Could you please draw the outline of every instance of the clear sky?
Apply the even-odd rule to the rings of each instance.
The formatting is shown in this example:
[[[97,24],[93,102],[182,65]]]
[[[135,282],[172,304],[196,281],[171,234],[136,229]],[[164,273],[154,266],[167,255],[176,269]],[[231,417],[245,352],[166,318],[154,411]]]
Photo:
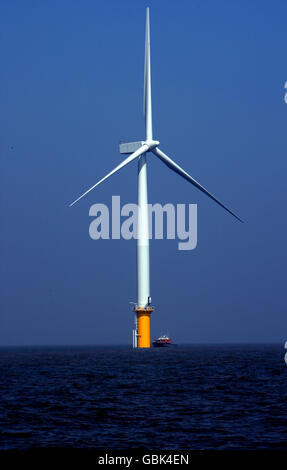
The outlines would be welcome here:
[[[198,245],[194,251],[177,251],[178,240],[151,241],[151,293],[155,311],[152,317],[152,338],[167,332],[177,343],[216,342],[287,341],[286,280],[286,237],[287,105],[284,101],[284,84],[287,79],[287,4],[284,0],[152,1],[41,1],[2,0],[0,5],[1,101],[1,240],[1,294],[0,345],[132,343],[132,316],[130,301],[136,301],[136,244],[134,240],[92,240],[89,236],[89,208],[95,201],[111,205],[111,195],[120,195],[122,203],[137,202],[136,162],[131,163],[71,209],[67,204],[122,161],[117,147],[120,140],[140,140],[144,138],[144,123],[142,109],[145,8],[150,5],[154,138],[161,140],[161,148],[202,184],[246,221],[243,225],[152,156],[148,156],[149,202],[198,203]]]

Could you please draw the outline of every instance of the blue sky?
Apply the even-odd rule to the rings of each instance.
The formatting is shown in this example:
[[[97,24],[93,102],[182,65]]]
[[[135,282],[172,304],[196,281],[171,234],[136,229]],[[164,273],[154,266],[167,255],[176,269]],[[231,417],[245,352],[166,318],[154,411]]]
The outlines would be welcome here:
[[[120,162],[119,140],[139,140],[145,137],[142,108],[145,8],[150,5],[153,114],[154,138],[161,140],[161,148],[202,184],[246,221],[243,225],[167,168],[152,155],[148,157],[149,202],[198,203],[198,246],[191,252],[178,251],[176,240],[151,241],[151,293],[155,311],[152,317],[152,337],[167,332],[179,343],[216,342],[287,341],[286,298],[286,141],[287,107],[284,101],[284,84],[287,79],[286,49],[287,45],[286,20],[287,6],[286,1],[152,1],[148,4],[142,1],[2,1],[0,7],[1,95],[1,239],[1,292],[0,345],[131,343],[132,314],[129,302],[136,300],[136,245],[134,240],[92,240],[89,236],[89,208],[95,201],[111,205],[111,195],[121,195],[122,204],[137,201],[136,163],[130,164],[71,209],[68,204]]]

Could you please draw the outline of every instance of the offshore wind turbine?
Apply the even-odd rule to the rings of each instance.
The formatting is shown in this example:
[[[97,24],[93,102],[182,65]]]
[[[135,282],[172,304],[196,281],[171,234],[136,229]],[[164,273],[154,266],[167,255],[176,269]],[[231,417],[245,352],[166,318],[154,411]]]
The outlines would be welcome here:
[[[149,8],[146,8],[145,52],[144,73],[144,111],[146,136],[145,141],[125,143],[120,144],[120,154],[131,154],[115,168],[70,204],[72,206],[96,187],[122,168],[134,160],[138,160],[138,195],[137,246],[137,303],[134,308],[135,314],[135,329],[133,332],[133,346],[140,348],[150,348],[150,318],[151,314],[154,310],[151,304],[150,285],[149,247],[148,204],[147,181],[147,153],[151,152],[170,168],[189,182],[213,200],[238,220],[242,222],[240,218],[210,193],[159,148],[159,141],[153,139],[152,118],[151,81],[150,38],[150,31]]]

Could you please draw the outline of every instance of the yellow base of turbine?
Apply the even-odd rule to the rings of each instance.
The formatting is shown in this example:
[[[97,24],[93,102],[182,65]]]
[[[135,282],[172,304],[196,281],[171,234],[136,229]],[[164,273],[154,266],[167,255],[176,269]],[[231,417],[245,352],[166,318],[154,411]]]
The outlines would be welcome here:
[[[154,309],[151,307],[148,307],[144,308],[136,308],[135,311],[137,314],[137,347],[140,348],[150,348],[150,316]]]

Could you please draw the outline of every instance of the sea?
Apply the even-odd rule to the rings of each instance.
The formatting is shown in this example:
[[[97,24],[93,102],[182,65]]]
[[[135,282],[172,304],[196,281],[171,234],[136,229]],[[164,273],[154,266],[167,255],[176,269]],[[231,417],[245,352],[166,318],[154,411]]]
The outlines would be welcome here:
[[[66,448],[105,449],[236,450],[287,449],[287,366],[284,360],[284,344],[238,344],[226,345],[181,345],[177,347],[134,350],[128,346],[26,347],[0,347],[0,449]]]

